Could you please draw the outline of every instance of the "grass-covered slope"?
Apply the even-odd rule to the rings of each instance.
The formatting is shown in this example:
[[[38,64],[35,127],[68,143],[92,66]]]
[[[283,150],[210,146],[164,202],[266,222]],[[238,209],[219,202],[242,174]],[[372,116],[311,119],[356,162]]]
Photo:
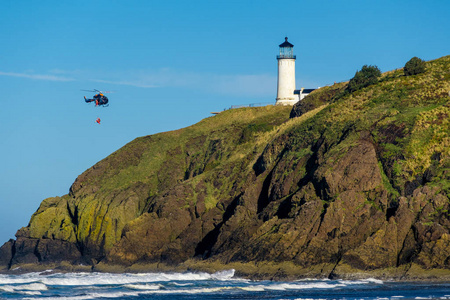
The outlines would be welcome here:
[[[208,269],[234,267],[243,274],[257,273],[262,276],[316,275],[329,276],[364,273],[373,276],[415,276],[424,270],[449,274],[450,248],[450,222],[449,218],[450,176],[450,56],[427,63],[426,73],[406,77],[401,70],[384,73],[377,83],[352,93],[345,92],[346,82],[316,90],[293,108],[272,106],[229,110],[184,129],[139,138],[126,145],[79,176],[72,186],[69,195],[44,200],[28,226],[18,231],[16,241],[9,241],[0,249],[1,263],[7,268],[54,264],[88,264],[99,270],[110,270],[114,266],[131,270],[144,270],[164,265]]]
[[[378,156],[384,171],[395,191],[402,195],[408,195],[418,186],[428,181],[438,172],[444,172],[448,164],[448,156],[450,149],[449,137],[450,57],[449,56],[427,63],[426,73],[412,76],[404,76],[402,69],[385,73],[378,83],[351,94],[343,93],[345,85],[339,84],[321,89],[311,95],[311,98],[295,107],[290,116],[302,115],[302,107],[313,107],[318,106],[318,99],[326,95],[325,99],[331,100],[332,105],[325,112],[328,116],[321,125],[327,127],[326,131],[330,133],[334,131],[341,134],[343,124],[355,131],[367,131],[370,135],[377,147]],[[447,193],[450,192],[446,186]]]

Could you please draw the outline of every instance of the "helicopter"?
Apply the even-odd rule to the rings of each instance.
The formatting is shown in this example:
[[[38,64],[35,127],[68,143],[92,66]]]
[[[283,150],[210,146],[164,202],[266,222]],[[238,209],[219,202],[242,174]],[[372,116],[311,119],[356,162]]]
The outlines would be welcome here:
[[[99,90],[95,89],[93,90],[83,90],[81,91],[86,91],[96,93],[93,97],[93,99],[89,99],[84,96],[85,101],[86,103],[95,102],[95,106],[101,106],[105,107],[109,106],[108,101],[109,101],[107,97],[103,94],[106,93],[110,93],[109,91],[103,92]]]

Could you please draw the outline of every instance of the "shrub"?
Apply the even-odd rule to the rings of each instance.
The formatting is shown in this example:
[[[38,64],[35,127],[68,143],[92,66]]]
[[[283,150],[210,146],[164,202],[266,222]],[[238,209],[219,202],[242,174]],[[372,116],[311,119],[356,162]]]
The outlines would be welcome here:
[[[406,63],[403,69],[404,71],[405,76],[414,75],[419,74],[425,72],[425,61],[417,57],[413,57]]]
[[[356,72],[355,76],[352,79],[351,78],[347,87],[347,91],[351,93],[352,92],[356,91],[368,86],[376,83],[381,75],[381,72],[377,66],[364,65],[361,70]]]

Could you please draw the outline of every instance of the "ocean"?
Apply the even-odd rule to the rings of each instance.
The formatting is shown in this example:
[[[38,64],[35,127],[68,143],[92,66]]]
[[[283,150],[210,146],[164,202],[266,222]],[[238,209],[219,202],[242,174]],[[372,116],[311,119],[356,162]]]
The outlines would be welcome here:
[[[405,282],[383,281],[375,279],[355,280],[329,280],[307,279],[292,281],[257,281],[234,277],[234,269],[211,274],[205,273],[146,273],[134,274],[128,273],[122,274],[100,273],[55,273],[51,271],[30,273],[18,275],[0,274],[0,299],[55,299],[59,300],[68,299],[78,300],[89,299],[257,299],[387,299],[450,299],[450,283],[420,282]]]

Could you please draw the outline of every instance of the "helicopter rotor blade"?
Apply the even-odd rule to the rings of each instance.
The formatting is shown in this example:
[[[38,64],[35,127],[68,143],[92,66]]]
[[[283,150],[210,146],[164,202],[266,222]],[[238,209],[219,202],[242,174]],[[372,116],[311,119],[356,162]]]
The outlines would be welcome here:
[[[107,93],[113,93],[116,91],[101,91],[97,89],[89,90],[81,89],[81,91],[93,92],[94,93],[104,93],[102,94]]]

